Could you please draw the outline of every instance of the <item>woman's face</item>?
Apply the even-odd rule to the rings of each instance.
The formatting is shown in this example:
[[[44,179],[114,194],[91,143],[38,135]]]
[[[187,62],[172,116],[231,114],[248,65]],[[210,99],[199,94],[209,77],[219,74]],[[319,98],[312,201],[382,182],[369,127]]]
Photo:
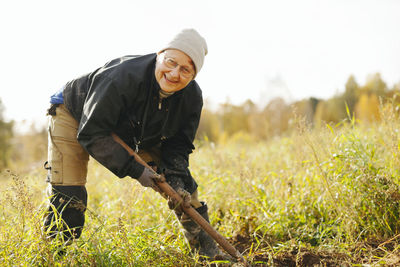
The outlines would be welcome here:
[[[181,51],[174,49],[168,49],[158,54],[157,57],[155,71],[155,75],[156,79],[159,84],[161,89],[166,92],[176,92],[181,90],[186,87],[189,83],[194,77],[195,73],[194,65],[190,57]]]

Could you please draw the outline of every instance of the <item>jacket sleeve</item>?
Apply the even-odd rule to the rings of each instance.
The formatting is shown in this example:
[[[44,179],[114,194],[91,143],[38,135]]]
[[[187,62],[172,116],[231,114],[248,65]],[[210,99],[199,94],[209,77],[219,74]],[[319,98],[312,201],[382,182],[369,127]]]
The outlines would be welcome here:
[[[162,154],[162,165],[167,180],[173,188],[175,183],[179,185],[182,181],[184,185],[184,189],[191,193],[195,192],[197,185],[192,177],[188,168],[189,166],[189,154],[193,152],[194,147],[193,143],[199,123],[203,103],[200,95],[200,99],[195,99],[190,106],[192,107],[191,111],[185,119],[184,119],[179,131],[173,136],[165,140],[162,144],[161,152]]]
[[[120,178],[127,176],[138,178],[145,168],[135,161],[134,157],[130,155],[123,147],[112,138],[111,134],[116,127],[120,115],[127,105],[126,100],[133,95],[126,95],[126,92],[111,79],[104,75],[99,75],[93,78],[90,88],[83,107],[82,116],[79,125],[77,138],[80,144],[86,149],[88,153],[100,163]]]

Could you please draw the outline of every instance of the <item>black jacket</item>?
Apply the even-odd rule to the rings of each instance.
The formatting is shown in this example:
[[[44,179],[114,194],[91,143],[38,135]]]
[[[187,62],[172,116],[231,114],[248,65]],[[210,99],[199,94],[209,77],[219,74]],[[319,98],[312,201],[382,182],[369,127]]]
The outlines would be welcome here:
[[[172,173],[178,174],[185,184],[185,189],[192,194],[197,186],[188,169],[188,157],[194,148],[193,143],[199,122],[203,102],[201,90],[196,81],[191,81],[185,88],[169,97],[160,100],[159,93],[160,89],[154,75],[156,54],[151,54],[143,56],[127,56],[113,60],[102,67],[88,74],[67,83],[63,92],[64,104],[79,123],[77,138],[79,142],[89,153],[94,158],[120,178],[127,176],[138,178],[144,169],[121,145],[114,141],[110,134],[114,132],[131,147],[145,149],[161,143],[162,163],[160,167]]]

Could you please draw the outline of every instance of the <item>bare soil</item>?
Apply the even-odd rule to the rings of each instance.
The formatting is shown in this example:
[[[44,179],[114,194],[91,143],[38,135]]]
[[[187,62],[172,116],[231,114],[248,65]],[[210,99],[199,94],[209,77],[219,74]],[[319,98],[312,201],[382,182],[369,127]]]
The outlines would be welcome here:
[[[325,249],[320,247],[290,247],[278,252],[273,252],[270,246],[266,245],[269,241],[267,240],[265,245],[261,240],[261,245],[258,247],[257,252],[251,254],[248,258],[249,263],[253,266],[301,267],[317,267],[322,266],[326,267],[341,266],[345,267],[357,264],[368,266],[400,266],[400,251],[398,251],[400,244],[394,240],[385,241],[381,240],[369,240],[355,244],[346,251],[338,248]],[[257,242],[247,235],[242,232],[229,240],[243,255],[249,255],[250,248],[255,246]]]

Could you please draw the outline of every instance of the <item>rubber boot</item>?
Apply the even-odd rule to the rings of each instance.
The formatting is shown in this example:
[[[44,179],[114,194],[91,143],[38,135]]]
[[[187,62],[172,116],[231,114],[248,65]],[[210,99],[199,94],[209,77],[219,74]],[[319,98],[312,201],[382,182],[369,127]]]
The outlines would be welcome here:
[[[80,237],[85,221],[85,212],[87,204],[87,192],[85,186],[52,186],[51,189],[50,203],[47,214],[45,218],[44,225],[45,230],[50,238],[53,238],[60,233],[64,241],[71,241]]]
[[[187,240],[190,246],[192,253],[198,253],[199,255],[208,257],[213,259],[217,256],[224,255],[218,247],[216,243],[212,237],[207,233],[195,222],[187,215],[183,213],[176,213],[184,229],[184,233]],[[203,206],[196,209],[197,212],[209,223],[208,209],[207,205],[202,201]]]

